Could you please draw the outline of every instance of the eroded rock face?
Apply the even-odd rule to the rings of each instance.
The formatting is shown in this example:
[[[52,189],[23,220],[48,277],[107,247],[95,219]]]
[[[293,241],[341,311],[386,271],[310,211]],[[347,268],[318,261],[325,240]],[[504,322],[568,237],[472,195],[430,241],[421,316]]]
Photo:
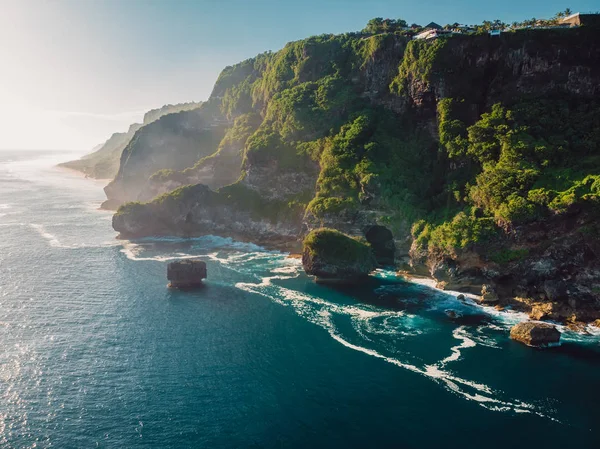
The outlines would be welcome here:
[[[174,288],[190,288],[197,287],[202,285],[202,280],[207,277],[206,263],[204,261],[197,259],[190,259],[186,260],[182,260],[169,263],[167,269],[167,278],[170,282],[169,287]]]
[[[559,343],[561,334],[556,328],[556,327],[550,324],[533,322],[532,321],[519,323],[512,328],[510,332],[510,337],[515,340],[530,346],[541,347],[546,347],[558,344]]]
[[[486,303],[494,303],[498,302],[499,298],[498,295],[495,290],[494,287],[488,284],[484,284],[482,287],[481,294],[481,302]]]
[[[557,215],[513,228],[511,232],[492,244],[478,245],[457,252],[453,259],[443,258],[435,254],[424,254],[414,247],[411,253],[413,260],[428,269],[429,274],[437,280],[439,285],[446,289],[481,294],[484,301],[493,304],[510,305],[529,314],[530,318],[536,320],[552,320],[567,324],[576,322],[589,323],[600,318],[600,235],[595,229],[599,220],[598,211],[591,207],[577,207],[565,214]],[[490,255],[510,247],[527,249],[523,256],[503,263],[494,262]],[[481,291],[484,284],[486,292]]]
[[[393,265],[395,261],[395,256],[396,248],[392,232],[387,227],[375,225],[368,228],[365,233],[365,237],[371,246],[378,263],[383,266],[389,265]]]

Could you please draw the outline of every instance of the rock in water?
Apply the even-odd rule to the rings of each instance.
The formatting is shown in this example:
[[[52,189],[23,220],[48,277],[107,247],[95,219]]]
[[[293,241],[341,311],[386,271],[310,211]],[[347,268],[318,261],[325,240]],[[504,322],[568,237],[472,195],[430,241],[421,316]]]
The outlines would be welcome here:
[[[545,323],[538,323],[529,321],[519,323],[512,328],[510,332],[510,337],[514,340],[519,341],[529,346],[544,347],[555,345],[559,343],[561,334],[553,325]]]
[[[306,273],[315,276],[320,280],[334,280],[348,282],[356,281],[364,278],[377,267],[377,262],[370,246],[333,229],[322,228],[314,230],[308,234],[304,241],[304,248],[302,262]]]
[[[170,282],[168,287],[175,288],[190,288],[197,287],[202,285],[202,280],[207,277],[206,263],[204,261],[195,259],[189,259],[172,262],[168,264],[167,273],[167,277]]]

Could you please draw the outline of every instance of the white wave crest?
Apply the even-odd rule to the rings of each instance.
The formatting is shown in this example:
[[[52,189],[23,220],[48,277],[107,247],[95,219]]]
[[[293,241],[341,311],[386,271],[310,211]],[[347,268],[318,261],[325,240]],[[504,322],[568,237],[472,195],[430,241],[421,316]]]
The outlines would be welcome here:
[[[36,231],[41,236],[47,240],[48,240],[49,244],[54,247],[60,247],[61,245],[60,241],[58,240],[56,236],[48,232],[47,231],[43,225],[39,224],[30,224],[30,227]]]
[[[411,317],[403,311],[390,311],[362,305],[341,305],[276,285],[272,281],[290,279],[296,276],[279,274],[287,271],[277,270],[278,274],[262,278],[259,283],[237,283],[236,287],[249,292],[260,294],[279,304],[292,307],[297,314],[326,330],[333,339],[346,347],[380,359],[409,371],[426,377],[444,386],[447,390],[468,400],[477,402],[480,406],[493,411],[524,413],[531,413],[554,420],[554,418],[545,415],[533,405],[517,400],[505,400],[497,398],[500,394],[486,385],[456,376],[444,369],[447,364],[458,361],[461,357],[463,350],[474,347],[478,344],[467,332],[464,325],[454,330],[453,337],[461,342],[450,349],[451,354],[438,362],[421,367],[394,357],[387,356],[374,349],[352,343],[339,332],[332,320],[333,315],[345,315],[356,321],[369,321],[382,318],[385,325],[390,323],[385,321],[392,317],[399,318]]]
[[[107,241],[100,244],[81,243],[69,244],[62,243],[57,236],[47,231],[44,225],[40,224],[30,223],[29,227],[33,229],[42,237],[47,240],[50,246],[55,248],[68,249],[95,248],[114,246],[120,245],[120,242],[116,241]],[[22,226],[22,223],[16,223],[12,225],[17,225]]]

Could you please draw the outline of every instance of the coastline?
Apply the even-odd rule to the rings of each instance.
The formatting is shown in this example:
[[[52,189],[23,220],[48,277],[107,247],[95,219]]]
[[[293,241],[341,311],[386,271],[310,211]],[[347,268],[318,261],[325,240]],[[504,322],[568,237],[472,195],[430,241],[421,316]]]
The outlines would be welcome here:
[[[478,301],[479,295],[450,290],[445,290],[438,288],[435,279],[428,277],[419,275],[415,275],[405,272],[397,272],[397,276],[412,284],[421,285],[457,298],[460,294],[464,296],[466,300],[460,300],[461,303],[480,310],[485,314],[503,319],[503,321],[512,322],[509,324],[516,324],[522,321],[529,321],[537,323],[548,323],[554,325],[562,334],[569,333],[577,335],[579,337],[600,337],[600,328],[592,323],[588,323],[581,327],[572,327],[556,321],[548,320],[534,320],[529,317],[528,313],[510,305],[498,310],[495,306],[483,304]],[[517,320],[512,323],[513,316]]]
[[[95,178],[88,176],[83,172],[60,164],[62,164],[61,162],[53,167],[55,170],[60,171],[71,173],[76,175],[79,177],[100,183],[108,183],[112,180],[109,178]]]
[[[532,321],[553,324],[563,332],[567,330],[581,336],[586,336],[600,335],[600,327],[590,323],[580,326],[571,326],[551,320],[542,321],[529,319],[527,308],[522,306],[518,303],[512,303],[501,307],[480,303],[481,296],[476,294],[450,290],[439,289],[437,282],[434,278],[406,271],[395,271],[395,277],[415,285],[419,285],[456,297],[463,295],[464,299],[460,299],[461,303],[480,310],[487,315],[499,317],[506,321],[513,321],[512,317],[519,319],[512,324],[522,321]],[[250,239],[240,235],[227,236],[240,242],[258,245],[269,251],[279,251],[283,253],[287,253],[286,257],[290,259],[302,260],[302,242],[297,239]],[[93,183],[104,185],[111,179],[98,179],[87,176],[81,171],[56,164],[53,168],[59,172],[74,174],[79,178],[90,179]],[[136,241],[136,236],[122,236],[118,234],[115,239],[123,241]],[[202,237],[202,235],[189,235],[183,236],[171,235],[182,239]],[[100,206],[99,210],[110,211]],[[155,236],[158,237],[172,237],[171,236]]]

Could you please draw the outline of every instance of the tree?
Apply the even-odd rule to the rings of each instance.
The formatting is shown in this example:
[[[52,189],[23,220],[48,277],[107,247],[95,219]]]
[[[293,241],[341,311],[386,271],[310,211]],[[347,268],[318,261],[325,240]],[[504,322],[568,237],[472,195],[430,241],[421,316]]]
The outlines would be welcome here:
[[[367,25],[363,30],[363,32],[368,33],[378,33],[381,29],[383,27],[384,19],[380,17],[376,18],[370,19]]]
[[[392,19],[374,18],[369,21],[366,27],[361,31],[364,33],[373,34],[377,34],[387,32],[392,32],[400,30],[407,27],[407,22],[402,19]]]
[[[497,19],[495,19],[492,25],[493,29],[504,29],[505,27],[505,25],[501,20]]]
[[[572,10],[570,8],[566,8],[564,12],[565,17],[567,17],[573,14]]]

